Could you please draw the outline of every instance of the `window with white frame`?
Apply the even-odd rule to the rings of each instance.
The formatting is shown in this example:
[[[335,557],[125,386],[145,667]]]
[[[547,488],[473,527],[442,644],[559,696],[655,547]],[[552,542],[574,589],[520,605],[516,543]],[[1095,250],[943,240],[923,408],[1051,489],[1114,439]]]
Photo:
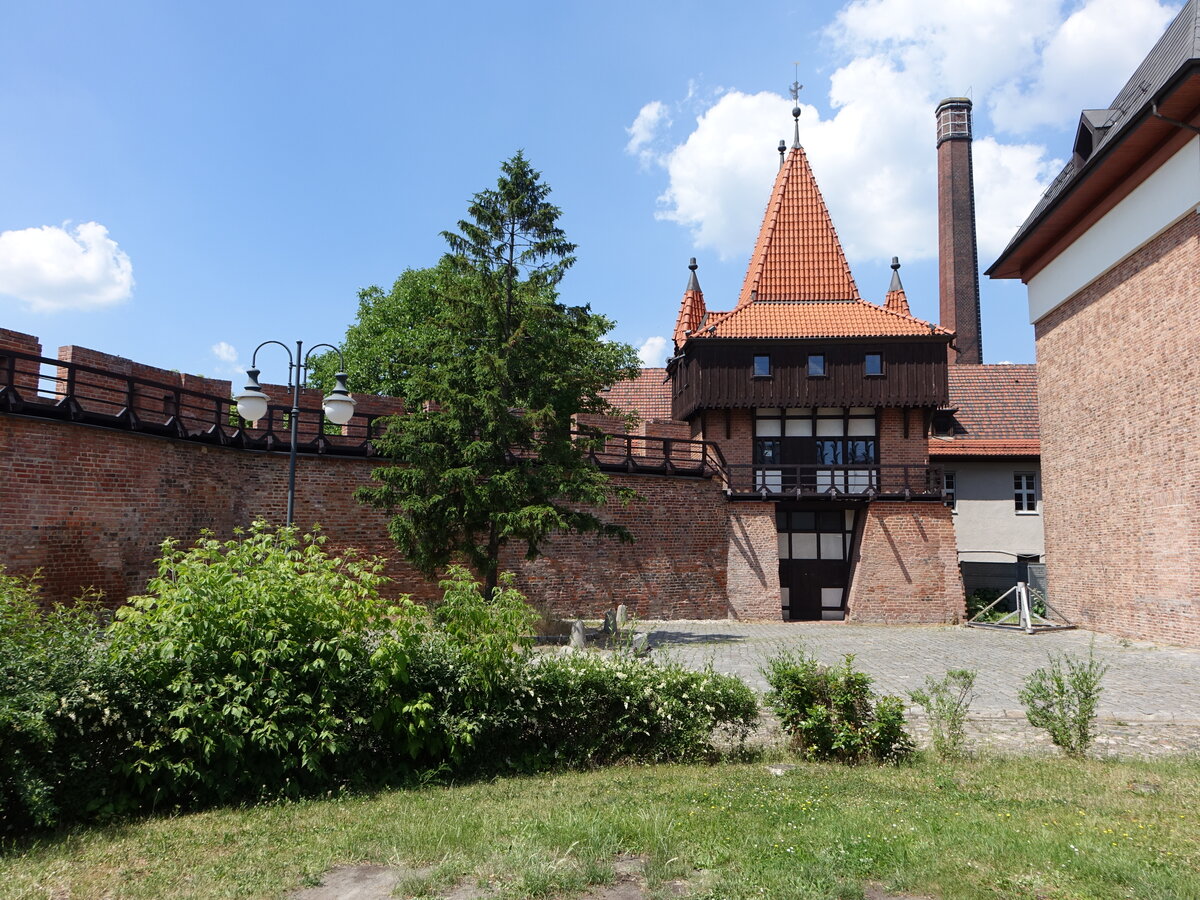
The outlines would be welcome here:
[[[952,510],[956,510],[956,472],[952,471],[945,471],[943,475],[943,488],[946,505]]]
[[[1015,512],[1019,514],[1029,514],[1037,512],[1036,484],[1036,473],[1028,472],[1016,472],[1014,476],[1014,498]]]

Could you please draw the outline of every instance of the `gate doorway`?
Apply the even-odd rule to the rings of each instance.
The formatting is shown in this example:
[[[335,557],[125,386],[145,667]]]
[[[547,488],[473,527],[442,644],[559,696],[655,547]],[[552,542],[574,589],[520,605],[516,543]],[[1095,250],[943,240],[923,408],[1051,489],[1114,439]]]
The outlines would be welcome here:
[[[786,621],[836,621],[845,619],[845,603],[850,574],[850,560],[858,517],[858,507],[822,505],[818,507],[779,503],[776,511],[782,615]]]

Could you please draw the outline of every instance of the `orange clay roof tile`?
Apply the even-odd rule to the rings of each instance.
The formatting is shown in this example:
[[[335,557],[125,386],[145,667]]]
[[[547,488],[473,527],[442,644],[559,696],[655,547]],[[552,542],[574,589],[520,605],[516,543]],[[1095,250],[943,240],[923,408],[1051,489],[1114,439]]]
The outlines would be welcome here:
[[[691,338],[789,339],[951,335],[947,331],[911,316],[902,288],[896,297],[889,291],[887,307],[862,301],[837,235],[802,147],[794,147],[778,173],[736,308],[727,312],[709,312],[707,322]],[[682,344],[682,324],[690,303],[686,293],[676,332],[676,344]]]
[[[856,300],[860,297],[841,245],[803,149],[797,146],[793,148],[777,176],[738,302],[740,306],[759,300]]]
[[[1040,456],[1040,441],[1036,439],[1030,440],[969,440],[930,438],[927,451],[931,457],[995,456],[1016,457],[1033,457]]]
[[[642,421],[671,420],[671,399],[669,387],[666,383],[666,369],[659,367],[642,368],[635,379],[618,382],[610,387],[604,395],[608,402],[622,412],[636,412]]]
[[[702,291],[689,289],[684,294],[674,334],[674,343],[677,348],[683,346],[689,335],[684,333],[696,331],[706,312]]]
[[[711,313],[708,327],[692,337],[745,338],[779,339],[832,338],[949,335],[946,331],[914,317],[859,300],[822,302],[754,302],[725,313]]]
[[[884,306],[888,310],[906,315],[911,315],[910,309],[907,301],[906,294],[903,290],[889,290],[886,295]]]

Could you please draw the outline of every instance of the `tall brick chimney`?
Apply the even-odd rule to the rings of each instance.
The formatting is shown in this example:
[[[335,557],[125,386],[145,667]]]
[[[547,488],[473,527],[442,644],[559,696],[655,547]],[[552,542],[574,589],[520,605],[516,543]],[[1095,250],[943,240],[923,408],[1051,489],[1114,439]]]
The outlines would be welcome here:
[[[947,98],[936,109],[937,131],[940,324],[957,335],[950,351],[952,363],[978,364],[982,362],[981,323],[972,164],[971,100],[966,98]]]

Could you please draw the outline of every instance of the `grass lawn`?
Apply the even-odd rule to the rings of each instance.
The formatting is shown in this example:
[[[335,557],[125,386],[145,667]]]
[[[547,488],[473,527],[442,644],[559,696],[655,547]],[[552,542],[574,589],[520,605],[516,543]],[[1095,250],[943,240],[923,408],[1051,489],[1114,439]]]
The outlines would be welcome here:
[[[946,898],[1199,898],[1200,887],[1200,760],[1125,761],[1001,758],[946,764],[928,758],[897,769],[804,764],[783,777],[771,776],[763,764],[633,767],[388,792],[375,795],[146,819],[111,828],[81,830],[5,848],[0,858],[0,896],[27,898],[276,897],[319,880],[320,874],[337,864],[363,862],[435,866],[429,883],[403,885],[409,896],[466,878],[500,882],[503,898],[567,896],[612,877],[613,862],[621,853],[645,856],[650,889],[670,878],[688,878],[697,898],[860,898],[866,881],[880,882],[889,889]]]

